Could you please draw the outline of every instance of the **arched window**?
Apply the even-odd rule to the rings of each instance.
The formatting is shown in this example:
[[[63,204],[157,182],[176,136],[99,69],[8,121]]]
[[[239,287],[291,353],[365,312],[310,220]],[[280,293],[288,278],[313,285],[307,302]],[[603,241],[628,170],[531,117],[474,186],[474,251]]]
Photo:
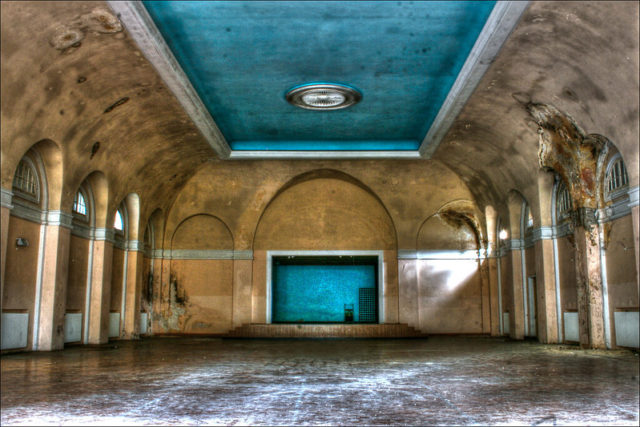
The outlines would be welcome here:
[[[120,210],[118,209],[116,212],[114,222],[114,229],[118,231],[122,232],[124,228],[123,219],[122,215]]]
[[[609,162],[605,175],[605,185],[604,190],[605,200],[610,200],[624,194],[628,186],[628,175],[623,161],[621,155],[618,153],[613,156]]]
[[[73,212],[82,215],[86,216],[87,214],[87,208],[86,201],[85,197],[81,191],[79,190],[76,194],[74,199],[73,206]]]
[[[12,188],[16,191],[16,195],[25,198],[34,202],[39,202],[40,192],[38,175],[32,161],[25,157],[19,163],[14,178]]]
[[[557,187],[556,202],[556,220],[560,221],[568,217],[572,209],[572,203],[570,194],[566,186],[561,179]]]
[[[526,231],[528,231],[533,227],[534,223],[533,218],[529,204],[527,202],[524,214],[524,219],[525,223],[524,223]]]

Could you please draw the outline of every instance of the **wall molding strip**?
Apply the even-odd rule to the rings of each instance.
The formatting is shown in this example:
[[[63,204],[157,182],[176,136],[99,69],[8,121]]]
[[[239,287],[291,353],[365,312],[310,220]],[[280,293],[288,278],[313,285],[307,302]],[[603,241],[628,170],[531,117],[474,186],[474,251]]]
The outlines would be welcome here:
[[[14,207],[12,204],[13,192],[9,190],[4,188],[0,188],[0,205],[1,207],[5,207],[9,209],[13,209]]]
[[[498,53],[504,42],[515,27],[528,6],[529,1],[498,1],[495,6],[450,91],[434,121],[422,142],[419,151],[422,157],[430,158],[433,154],[457,117]]]
[[[11,215],[22,219],[40,224],[44,224],[46,221],[46,213],[40,209],[35,207],[20,203],[20,201],[16,199],[11,211]]]
[[[144,252],[144,242],[139,240],[128,240],[130,241],[126,241],[125,245],[127,251],[136,252]]]
[[[97,228],[93,229],[93,238],[94,240],[111,242],[113,244],[115,241],[115,233],[113,229],[111,228]]]
[[[236,251],[232,250],[200,250],[184,249],[168,250],[156,249],[154,252],[154,258],[172,259],[181,260],[179,259],[190,260],[231,260],[235,259],[244,260],[253,260],[253,250],[240,250]]]
[[[164,82],[174,94],[187,113],[206,140],[218,156],[223,159],[228,158],[231,151],[229,146],[204,104],[201,100],[167,44],[141,1],[116,1],[112,0],[107,3],[117,15],[146,58],[154,67]]]
[[[70,229],[72,228],[73,215],[59,210],[52,210],[50,211],[46,211],[46,221],[47,225],[58,226]]]
[[[640,186],[637,186],[633,187],[628,190],[629,200],[628,204],[629,208],[632,208],[636,206],[640,205]]]
[[[74,223],[71,229],[71,234],[77,237],[83,238],[89,240],[93,240],[94,232],[93,233],[93,228],[87,225]]]
[[[421,251],[403,249],[399,249],[397,257],[403,260],[472,260],[485,259],[481,252],[476,250],[463,251],[453,250],[419,250]]]

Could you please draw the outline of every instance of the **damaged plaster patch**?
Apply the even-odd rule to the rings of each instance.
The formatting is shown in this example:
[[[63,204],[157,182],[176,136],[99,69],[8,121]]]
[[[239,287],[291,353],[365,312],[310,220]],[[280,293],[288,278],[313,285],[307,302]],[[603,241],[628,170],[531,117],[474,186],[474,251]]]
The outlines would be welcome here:
[[[81,19],[84,26],[88,27],[89,30],[101,33],[116,33],[122,31],[123,28],[121,23],[116,16],[105,9],[101,8],[96,8],[89,13],[81,16]]]
[[[183,317],[186,312],[185,303],[187,299],[186,292],[182,289],[182,295],[180,295],[179,288],[175,275],[171,275],[169,289],[169,309],[170,315],[158,316],[156,320],[159,322],[160,327],[166,331],[171,330],[176,331],[181,330],[181,320],[184,320]]]
[[[49,40],[50,45],[59,50],[63,51],[71,47],[78,47],[88,31],[105,34],[116,33],[123,31],[123,27],[118,18],[104,8],[96,8],[89,13],[80,16],[68,24],[60,24],[54,29],[53,34]]]
[[[67,27],[68,26],[60,26],[55,29],[53,36],[50,39],[50,45],[59,50],[64,50],[77,44],[81,42],[84,37],[84,33],[80,29]]]
[[[597,181],[595,177],[598,158],[605,144],[606,138],[595,134],[588,135],[579,127],[571,116],[558,110],[553,105],[536,103],[528,103],[525,108],[538,125],[539,147],[539,164],[541,168],[554,170],[562,177],[570,192],[576,209],[583,208],[595,209],[598,205],[597,188]]]

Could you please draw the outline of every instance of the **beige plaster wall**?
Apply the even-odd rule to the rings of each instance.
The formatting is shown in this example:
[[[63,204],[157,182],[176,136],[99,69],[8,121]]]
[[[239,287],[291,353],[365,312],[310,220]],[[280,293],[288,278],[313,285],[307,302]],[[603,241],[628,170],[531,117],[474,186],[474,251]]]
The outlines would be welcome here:
[[[512,280],[511,261],[511,257],[507,255],[500,257],[501,269],[501,280],[502,302],[502,309],[503,313],[511,312],[510,308],[512,304],[513,299]]]
[[[612,329],[611,338],[612,344],[616,346],[616,336],[615,311],[638,311],[639,304],[638,300],[637,271],[636,258],[634,249],[632,216],[628,215],[605,224],[605,232],[608,236],[605,253],[606,261],[610,324]]]
[[[417,261],[419,301],[419,327],[423,332],[436,334],[463,333],[482,333],[482,305],[480,277],[477,270],[477,260],[457,260],[453,261],[431,260]]]
[[[124,250],[113,246],[112,267],[111,279],[110,308],[110,312],[121,312],[123,275],[124,271]]]
[[[13,216],[9,216],[9,227],[7,235],[8,241],[6,253],[4,284],[2,307],[2,311],[16,311],[29,313],[29,323],[27,348],[32,348],[32,336],[34,316],[34,309],[38,255],[40,225]],[[29,247],[16,248],[15,242],[18,237],[26,238],[29,242]]]
[[[637,276],[633,238],[633,227],[631,214],[615,220],[606,225],[610,228],[606,253],[607,281],[608,285],[610,306],[612,310],[619,308],[633,308],[638,309],[638,293],[636,281]]]
[[[384,208],[371,194],[352,184],[341,180],[320,178],[300,183],[288,189],[274,200],[262,216],[256,232],[254,243],[254,250],[379,250],[396,249],[395,228]]]
[[[414,260],[417,280],[418,312],[418,324],[421,331],[429,333],[482,333],[483,329],[481,280],[477,260],[444,259]],[[468,224],[452,222],[441,216],[436,215],[428,219],[419,232],[417,240],[419,251],[460,251],[477,249],[476,239],[474,231]],[[403,282],[400,289],[410,286],[410,282]]]
[[[142,274],[141,295],[141,311],[146,312],[150,312],[151,310],[152,299],[149,298],[149,294],[153,291],[153,277],[154,273],[151,269],[151,258],[144,256],[142,262]]]
[[[27,309],[32,317],[33,306],[35,299],[35,292],[38,256],[40,225],[11,215],[9,221],[8,241],[6,259],[5,285],[2,306],[3,310],[18,310]],[[17,237],[26,238],[29,242],[29,247],[15,247]]]
[[[177,321],[168,328],[165,332],[178,332],[190,334],[212,334],[228,332],[232,324],[232,294],[233,260],[172,260],[171,265],[172,276],[175,281],[179,298],[185,302],[172,301],[171,310],[178,315]]]
[[[89,240],[77,236],[71,235],[70,239],[69,266],[68,280],[66,298],[66,311],[78,311],[84,313],[86,289],[89,249]]]
[[[463,181],[439,162],[424,160],[419,161],[377,160],[329,161],[311,160],[307,161],[263,160],[238,162],[210,163],[203,165],[178,194],[167,216],[165,242],[169,242],[179,223],[194,214],[207,214],[215,216],[227,225],[233,237],[235,250],[259,249],[253,245],[256,229],[270,202],[276,203],[276,207],[288,202],[275,196],[291,191],[301,197],[297,202],[298,215],[303,215],[307,205],[312,204],[325,215],[344,215],[358,214],[353,218],[347,218],[353,225],[362,220],[363,215],[377,215],[379,219],[384,217],[379,206],[370,214],[366,210],[368,206],[375,206],[374,199],[386,210],[397,235],[397,249],[415,249],[416,236],[421,224],[447,202],[459,199],[471,199],[471,194]],[[318,179],[332,186],[311,191],[313,184],[295,189],[297,185]],[[323,205],[323,201],[335,198],[348,204],[334,203],[332,208]],[[375,223],[368,224],[361,223],[359,227],[373,227]],[[316,226],[321,224],[322,218],[316,218]],[[336,180],[350,185],[337,185]],[[294,227],[306,227],[303,223]],[[338,229],[326,231],[337,233]],[[360,206],[355,202],[367,203]],[[330,191],[339,190],[333,195]],[[308,210],[307,215],[314,213]]]
[[[561,294],[562,311],[577,311],[577,291],[576,284],[575,261],[575,250],[571,241],[573,238],[571,235],[558,239],[558,253],[559,271]]]
[[[196,259],[203,251],[233,251],[233,238],[227,226],[219,218],[206,214],[198,214],[182,220],[171,236],[170,243],[171,250],[186,251],[194,255],[194,259],[176,259],[164,260],[168,265],[167,277],[162,278],[169,283],[163,294],[155,294],[158,305],[165,306],[164,310],[156,311],[155,333],[218,334],[228,332],[232,326],[233,288],[233,271],[234,259]],[[145,273],[147,277],[151,262],[146,260]]]

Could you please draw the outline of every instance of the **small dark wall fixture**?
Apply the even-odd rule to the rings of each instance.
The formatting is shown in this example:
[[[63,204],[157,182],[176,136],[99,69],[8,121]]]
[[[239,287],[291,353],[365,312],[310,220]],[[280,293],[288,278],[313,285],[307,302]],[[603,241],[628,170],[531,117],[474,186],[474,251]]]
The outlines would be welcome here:
[[[21,237],[17,237],[19,238],[16,238],[16,247],[28,247],[29,245],[29,241],[25,238]]]

